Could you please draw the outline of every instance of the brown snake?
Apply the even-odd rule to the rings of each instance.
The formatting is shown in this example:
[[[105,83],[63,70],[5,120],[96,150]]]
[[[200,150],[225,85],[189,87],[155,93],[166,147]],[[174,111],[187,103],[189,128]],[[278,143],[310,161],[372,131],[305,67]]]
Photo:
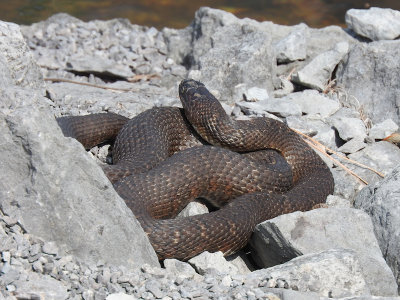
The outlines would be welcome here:
[[[65,135],[78,139],[85,147],[89,148],[106,140],[115,139],[113,151],[113,164],[104,168],[117,191],[138,219],[160,259],[171,258],[186,260],[206,250],[212,252],[221,251],[228,255],[245,246],[256,224],[279,215],[299,210],[305,211],[324,201],[333,190],[333,178],[329,169],[317,154],[295,133],[283,123],[269,118],[257,118],[246,121],[233,120],[226,114],[218,100],[200,83],[193,80],[183,80],[178,88],[183,109],[168,107],[150,109],[129,120],[121,116],[109,113],[75,117],[64,117],[57,120]],[[213,206],[221,208],[208,214],[173,219],[188,202],[199,197],[207,198]],[[272,154],[263,149],[274,149],[281,154]],[[283,156],[287,163],[281,161]]]

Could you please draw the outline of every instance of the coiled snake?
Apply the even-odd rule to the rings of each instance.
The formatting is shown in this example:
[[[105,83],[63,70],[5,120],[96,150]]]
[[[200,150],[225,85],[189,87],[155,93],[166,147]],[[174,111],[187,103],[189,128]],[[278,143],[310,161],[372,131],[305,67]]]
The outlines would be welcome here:
[[[138,219],[160,259],[173,257],[179,259],[186,260],[206,250],[212,252],[221,251],[228,255],[245,246],[256,224],[278,215],[299,210],[309,210],[316,204],[324,202],[328,194],[333,193],[333,178],[329,169],[317,154],[294,132],[283,123],[269,118],[256,118],[244,121],[234,120],[227,115],[218,101],[202,83],[192,80],[183,80],[179,87],[179,95],[184,109],[168,107],[150,109],[129,120],[121,116],[110,113],[73,117],[62,117],[57,120],[65,135],[77,138],[87,149],[108,139],[115,139],[113,151],[113,164],[103,168],[117,191]],[[221,208],[208,214],[172,219],[186,204],[197,197],[207,198],[212,205]],[[276,149],[268,151],[262,149]]]

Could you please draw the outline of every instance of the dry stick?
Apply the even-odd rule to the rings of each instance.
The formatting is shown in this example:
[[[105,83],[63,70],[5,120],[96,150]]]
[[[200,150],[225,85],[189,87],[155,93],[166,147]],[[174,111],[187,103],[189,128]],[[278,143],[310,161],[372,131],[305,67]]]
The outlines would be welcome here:
[[[319,142],[312,138],[296,130],[293,130],[297,133],[305,137],[329,152],[336,155],[341,158],[348,161],[349,162],[371,171],[383,178],[385,175],[374,169],[363,164],[348,158],[345,156],[325,146]]]
[[[64,82],[82,85],[98,88],[109,90],[119,91],[126,92],[131,92],[129,91],[135,92],[139,92],[138,90],[130,89],[115,88],[98,85],[89,83],[76,81],[68,79],[60,78],[44,78],[45,81],[58,82]]]
[[[363,183],[368,184],[367,182],[345,166],[336,159],[333,158],[325,152],[329,152],[336,155],[341,158],[348,161],[350,163],[352,163],[359,166],[367,169],[377,174],[382,177],[385,175],[365,165],[353,160],[346,157],[327,147],[320,143],[314,139],[298,131],[293,129],[293,131],[294,131],[307,139],[306,141],[308,144],[322,153],[330,159],[336,164],[344,169],[349,173],[354,176]]]
[[[344,169],[347,172],[353,176],[360,182],[363,184],[367,185],[368,183],[367,181],[362,178],[352,171],[347,167],[337,160],[333,158],[325,152],[326,151],[322,149],[308,140],[305,140],[307,144],[308,144],[315,149],[316,149],[324,155],[330,159],[337,165]]]

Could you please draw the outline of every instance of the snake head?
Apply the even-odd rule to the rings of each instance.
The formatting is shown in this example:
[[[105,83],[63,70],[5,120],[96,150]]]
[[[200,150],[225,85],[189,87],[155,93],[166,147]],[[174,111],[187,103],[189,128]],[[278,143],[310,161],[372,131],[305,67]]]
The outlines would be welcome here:
[[[180,83],[179,88],[179,93],[180,99],[186,115],[190,118],[190,115],[194,114],[199,115],[205,109],[215,111],[220,111],[219,107],[220,105],[219,101],[210,93],[203,83],[190,79],[185,79]]]

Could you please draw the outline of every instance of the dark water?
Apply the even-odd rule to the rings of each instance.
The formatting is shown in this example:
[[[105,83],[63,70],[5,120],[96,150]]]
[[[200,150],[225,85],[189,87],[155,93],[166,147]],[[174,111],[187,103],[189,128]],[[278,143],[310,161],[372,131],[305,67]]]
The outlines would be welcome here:
[[[21,24],[29,24],[43,20],[58,12],[66,12],[85,21],[96,19],[127,18],[135,24],[154,26],[160,29],[164,27],[181,28],[186,27],[193,19],[195,11],[202,6],[207,6],[222,9],[233,13],[240,18],[247,17],[261,21],[268,20],[275,22],[273,23],[292,25],[304,22],[312,27],[321,27],[334,24],[344,26],[344,16],[346,11],[351,8],[365,8],[370,6],[387,7],[400,10],[400,0],[269,0],[231,1],[213,1],[209,0],[197,1],[175,0],[78,0],[0,0],[0,19]]]

